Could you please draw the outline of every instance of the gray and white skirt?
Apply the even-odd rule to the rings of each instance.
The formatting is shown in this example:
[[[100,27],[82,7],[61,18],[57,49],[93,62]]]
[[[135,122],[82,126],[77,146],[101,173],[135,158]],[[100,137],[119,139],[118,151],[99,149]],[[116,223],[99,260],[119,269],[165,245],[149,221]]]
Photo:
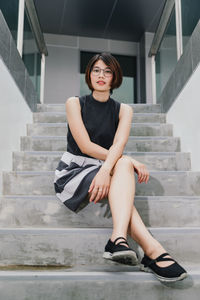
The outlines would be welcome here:
[[[90,184],[102,165],[104,161],[93,158],[75,155],[67,151],[62,155],[60,162],[57,167],[55,172],[54,185],[56,196],[70,209],[75,212],[79,211],[86,206],[89,202],[89,196],[88,192]]]

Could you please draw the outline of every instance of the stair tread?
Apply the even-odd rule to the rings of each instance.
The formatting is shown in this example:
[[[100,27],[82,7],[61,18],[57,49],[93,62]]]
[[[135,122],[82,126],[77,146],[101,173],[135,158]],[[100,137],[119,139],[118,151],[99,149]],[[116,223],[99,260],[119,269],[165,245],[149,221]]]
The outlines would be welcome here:
[[[179,137],[169,136],[129,136],[129,139],[140,140],[140,139],[143,140],[149,140],[154,139],[158,140],[171,139],[179,139]],[[24,138],[37,139],[66,139],[66,136],[64,135],[60,135],[62,136],[23,136],[23,138],[26,137]]]
[[[183,151],[175,152],[142,152],[128,151],[124,151],[124,154],[144,155],[152,155],[152,156],[156,155],[167,156],[181,154],[190,154],[190,152],[181,152]],[[13,153],[19,154],[21,153],[31,155],[61,155],[65,152],[63,151],[13,151]]]
[[[48,115],[46,114],[52,115],[56,115],[54,114],[62,115],[60,114],[65,115],[66,115],[66,114],[65,110],[64,112],[56,111],[47,112],[43,111],[45,112],[33,112],[33,114],[44,114]],[[153,112],[140,112],[138,113],[134,113],[133,116],[134,114],[141,115],[166,115],[166,113],[157,112],[159,113]]]
[[[39,126],[37,125],[41,126],[46,127],[44,126],[53,127],[53,126],[57,127],[61,126],[66,127],[67,121],[65,122],[55,122],[57,123],[50,122],[52,123],[48,122],[44,122],[30,123],[26,124],[28,125]],[[171,126],[174,124],[168,123],[162,123],[156,122],[158,123],[144,122],[146,123],[142,122],[139,123],[138,121],[137,123],[131,122],[132,126],[139,126],[137,127],[142,126]]]
[[[26,175],[26,174],[39,175],[52,174],[56,171],[53,170],[51,171],[3,171],[4,174],[13,174]],[[190,171],[192,170],[187,171],[183,171],[175,170],[176,171],[170,170],[171,171],[166,170],[162,171],[163,170],[149,170],[151,174],[149,175],[157,173],[162,174],[170,175],[171,174],[185,174],[183,173],[190,174],[200,174],[200,171]]]
[[[164,196],[141,196],[137,195],[133,198],[137,198],[139,201],[139,199],[144,200],[148,198],[148,199],[155,200],[159,199],[159,201],[165,201],[168,199],[172,201],[174,199],[200,199],[200,196],[193,196],[189,195],[181,196],[174,195],[176,196],[168,196],[162,195]],[[40,198],[45,199],[56,199],[58,198],[54,195],[2,195],[4,196],[0,196],[0,200],[2,198],[21,198],[38,199]]]
[[[40,271],[0,271],[0,279],[6,278],[13,279],[20,277],[21,280],[28,280],[32,279],[36,280],[43,279],[61,279],[70,280],[89,281],[87,280],[93,281],[100,280],[105,281],[109,280],[116,281],[133,281],[131,280],[138,281],[148,281],[150,280],[154,282],[158,282],[154,275],[150,273],[145,273],[138,270],[133,272],[119,272],[105,271],[100,272],[80,271],[74,272],[70,271],[58,272],[48,271],[50,272]],[[198,280],[200,279],[200,270],[191,271],[193,270],[189,271],[189,275]]]
[[[95,280],[99,279],[104,280],[121,280],[125,281],[130,279],[135,281],[145,280],[149,280],[149,279],[157,281],[153,274],[140,271],[139,265],[135,266],[111,265],[107,266],[90,266],[60,267],[61,270],[59,270],[59,266],[52,267],[48,267],[36,266],[34,269],[34,266],[19,266],[17,271],[15,266],[9,266],[10,270],[0,270],[0,278],[12,278],[19,277],[24,280],[24,279],[28,280],[32,277],[36,279],[38,277],[43,278],[48,277],[49,279],[60,278],[82,280]],[[200,279],[200,265],[190,265],[184,264],[184,266],[190,276],[194,276],[196,279]],[[58,270],[52,270],[56,268]],[[51,270],[46,270],[49,268]]]
[[[71,233],[75,234],[78,233],[83,232],[83,234],[97,233],[98,234],[107,234],[111,232],[111,228],[86,228],[88,227],[82,228],[56,228],[54,227],[50,228],[38,227],[40,228],[32,227],[11,228],[7,227],[9,228],[0,228],[0,234],[8,233],[25,234],[50,234],[54,233],[59,234],[66,234]],[[146,227],[156,234],[184,234],[199,233],[200,231],[200,226],[198,227],[150,227]]]
[[[129,102],[131,103],[126,103],[126,104],[138,106],[160,106],[160,104],[156,104],[142,103],[135,103]],[[43,107],[48,106],[61,106],[66,104],[64,103],[44,103],[42,104],[38,103],[37,106],[45,106]]]

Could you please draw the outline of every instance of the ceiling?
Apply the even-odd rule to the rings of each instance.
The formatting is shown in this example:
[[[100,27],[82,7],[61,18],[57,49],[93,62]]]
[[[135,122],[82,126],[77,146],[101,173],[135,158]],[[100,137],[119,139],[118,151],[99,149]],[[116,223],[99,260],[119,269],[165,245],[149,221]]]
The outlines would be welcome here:
[[[107,39],[122,40],[138,42],[145,31],[151,32],[155,32],[157,26],[166,0],[99,0],[101,1],[93,0],[34,0],[38,14],[43,33],[47,33],[91,37],[103,38]]]

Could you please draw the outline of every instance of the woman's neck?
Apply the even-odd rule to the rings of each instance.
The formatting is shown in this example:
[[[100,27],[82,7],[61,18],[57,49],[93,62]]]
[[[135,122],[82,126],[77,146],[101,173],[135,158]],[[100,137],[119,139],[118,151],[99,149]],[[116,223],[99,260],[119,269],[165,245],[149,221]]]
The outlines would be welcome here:
[[[109,91],[103,92],[98,91],[94,90],[92,94],[95,99],[101,102],[106,102],[108,100],[110,96],[110,92]]]

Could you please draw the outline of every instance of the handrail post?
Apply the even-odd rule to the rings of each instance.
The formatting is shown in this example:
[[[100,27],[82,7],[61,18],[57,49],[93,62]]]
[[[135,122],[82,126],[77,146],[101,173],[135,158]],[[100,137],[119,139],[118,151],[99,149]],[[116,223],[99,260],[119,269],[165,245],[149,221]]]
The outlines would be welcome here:
[[[151,59],[152,71],[152,96],[153,104],[156,104],[157,100],[156,91],[156,70],[155,59],[155,55],[152,55]]]
[[[44,90],[45,74],[45,55],[46,54],[42,53],[41,60],[41,72],[40,87],[40,103],[43,104],[44,102]]]
[[[22,57],[23,47],[23,40],[24,24],[24,14],[25,0],[19,0],[18,17],[18,24],[17,41],[17,48],[21,57]]]
[[[183,48],[182,35],[182,19],[181,4],[181,0],[175,0],[175,4],[176,18],[176,36],[177,52],[177,59],[178,61],[183,52]]]

